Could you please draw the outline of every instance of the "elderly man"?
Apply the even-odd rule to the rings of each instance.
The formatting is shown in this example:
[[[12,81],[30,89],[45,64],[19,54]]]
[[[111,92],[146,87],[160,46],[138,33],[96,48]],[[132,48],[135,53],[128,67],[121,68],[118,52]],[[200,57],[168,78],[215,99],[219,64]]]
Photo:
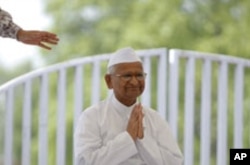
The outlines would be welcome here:
[[[86,109],[80,116],[74,137],[74,141],[75,157],[79,165],[181,165],[183,161],[182,155],[176,142],[166,121],[159,116],[157,112],[143,105],[136,100],[143,92],[145,84],[145,78],[146,74],[143,70],[143,66],[141,61],[132,48],[125,48],[119,50],[112,55],[108,64],[108,72],[105,76],[106,83],[109,89],[113,89],[113,93],[110,97],[103,101]]]

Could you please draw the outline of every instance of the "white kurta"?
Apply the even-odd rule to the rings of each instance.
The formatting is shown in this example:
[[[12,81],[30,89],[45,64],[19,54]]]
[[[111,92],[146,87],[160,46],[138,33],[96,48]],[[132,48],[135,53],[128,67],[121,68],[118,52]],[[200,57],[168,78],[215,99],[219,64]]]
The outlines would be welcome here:
[[[96,105],[90,107],[83,111],[79,119],[74,137],[74,151],[75,157],[79,165],[181,165],[183,161],[181,152],[176,142],[166,121],[161,118],[156,111],[149,108],[143,107],[144,119],[143,117],[144,138],[140,140],[139,139],[134,142],[132,138],[128,133],[126,129],[130,114],[134,106],[128,107],[122,104],[113,96],[112,96]]]

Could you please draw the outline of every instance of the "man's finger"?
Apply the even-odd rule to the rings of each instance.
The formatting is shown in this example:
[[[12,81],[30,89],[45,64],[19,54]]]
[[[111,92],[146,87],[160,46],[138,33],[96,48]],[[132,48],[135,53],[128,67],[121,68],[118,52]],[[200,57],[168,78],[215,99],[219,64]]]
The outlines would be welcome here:
[[[46,45],[41,42],[37,45],[40,46],[42,48],[44,48],[48,50],[52,50],[50,49],[52,48]]]
[[[139,108],[138,112],[139,110],[138,123],[138,138],[141,139],[144,137],[143,121],[143,119],[144,115],[142,111],[142,107],[140,103],[138,108]]]

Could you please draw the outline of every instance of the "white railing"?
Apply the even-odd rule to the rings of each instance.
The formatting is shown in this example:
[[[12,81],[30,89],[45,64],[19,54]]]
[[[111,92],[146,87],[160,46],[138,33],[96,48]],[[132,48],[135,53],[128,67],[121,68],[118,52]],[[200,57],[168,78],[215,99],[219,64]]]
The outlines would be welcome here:
[[[141,50],[137,51],[143,60],[145,70],[148,74],[144,93],[141,99],[142,103],[152,107],[168,120],[175,136],[178,140],[185,157],[184,165],[192,165],[196,164],[207,165],[212,164],[227,165],[229,148],[250,147],[250,119],[246,120],[250,115],[250,92],[246,82],[250,80],[250,61],[228,56],[181,50],[168,50],[164,48]],[[77,118],[83,109],[107,96],[109,92],[106,87],[103,79],[109,54],[104,54],[76,59],[39,69],[8,82],[0,87],[0,164],[11,165],[20,162],[24,165],[36,164],[40,165],[55,164],[59,165],[74,164],[72,145],[72,138]]]
[[[249,105],[250,101],[250,92],[244,94],[244,90],[249,89],[247,85],[250,78],[250,60],[243,59],[222,55],[218,55],[198,52],[178,50],[170,50],[169,57],[170,68],[169,75],[169,103],[168,101],[169,117],[168,119],[176,137],[183,126],[183,150],[185,157],[184,165],[191,165],[195,164],[194,160],[201,160],[198,164],[203,165],[217,164],[218,165],[224,165],[228,164],[228,156],[230,148],[235,148],[250,147],[250,136],[249,121],[250,109]],[[181,87],[179,79],[181,74],[185,75],[183,87]],[[184,101],[183,107],[179,107],[179,101],[183,99]],[[184,93],[180,95],[179,89],[183,89]],[[179,111],[185,114],[180,118]],[[195,152],[195,146],[200,148]],[[178,127],[178,123],[183,125]],[[231,135],[231,130],[235,131]],[[178,120],[184,120],[180,123]],[[247,120],[242,117],[245,116]]]

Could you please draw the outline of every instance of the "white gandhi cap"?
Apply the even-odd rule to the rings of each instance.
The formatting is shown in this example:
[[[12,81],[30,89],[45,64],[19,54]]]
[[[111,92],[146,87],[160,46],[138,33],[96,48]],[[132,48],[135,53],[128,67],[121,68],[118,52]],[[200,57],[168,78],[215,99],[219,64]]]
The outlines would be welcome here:
[[[111,56],[108,64],[108,68],[114,65],[121,63],[127,63],[138,62],[142,62],[141,60],[135,52],[131,47],[125,47],[127,48],[123,48],[116,51],[115,53],[111,54]]]

